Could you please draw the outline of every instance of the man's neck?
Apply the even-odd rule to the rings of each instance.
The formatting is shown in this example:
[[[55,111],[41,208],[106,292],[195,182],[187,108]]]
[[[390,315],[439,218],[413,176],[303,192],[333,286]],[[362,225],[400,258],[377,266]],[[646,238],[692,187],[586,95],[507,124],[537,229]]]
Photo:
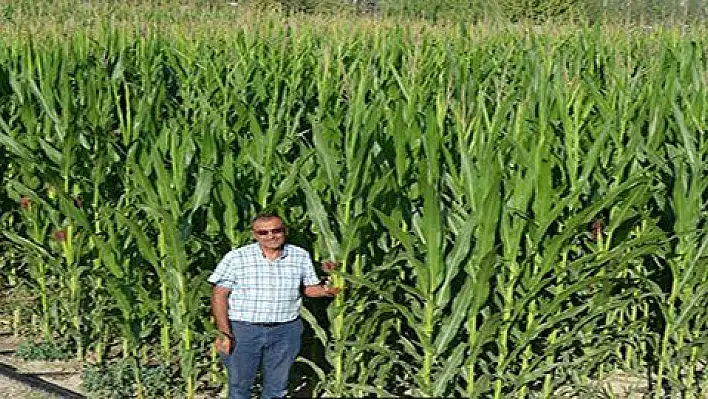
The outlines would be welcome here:
[[[280,257],[283,252],[283,247],[277,248],[279,249],[274,249],[261,247],[262,254],[269,260],[272,261]]]

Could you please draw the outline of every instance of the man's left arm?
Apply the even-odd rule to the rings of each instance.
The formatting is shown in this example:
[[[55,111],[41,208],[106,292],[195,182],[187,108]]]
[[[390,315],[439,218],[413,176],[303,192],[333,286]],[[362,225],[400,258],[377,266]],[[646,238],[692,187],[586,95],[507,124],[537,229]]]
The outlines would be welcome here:
[[[328,285],[324,284],[317,284],[315,285],[311,285],[305,286],[304,290],[304,294],[308,297],[333,297],[337,295],[341,290],[341,288],[332,287]]]
[[[324,284],[320,284],[320,280],[316,273],[311,259],[308,254],[305,261],[302,266],[302,280],[304,287],[304,295],[308,297],[335,297],[341,290],[341,288],[332,287],[332,286]]]

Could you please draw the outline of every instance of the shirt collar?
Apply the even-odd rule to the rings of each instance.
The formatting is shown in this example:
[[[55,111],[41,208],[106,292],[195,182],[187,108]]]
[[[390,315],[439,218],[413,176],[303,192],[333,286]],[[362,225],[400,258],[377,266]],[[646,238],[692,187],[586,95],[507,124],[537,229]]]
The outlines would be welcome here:
[[[289,254],[289,250],[288,249],[289,245],[287,243],[283,245],[283,249],[280,255],[277,259],[282,259],[286,258]],[[266,258],[258,243],[255,243],[258,251],[263,258]]]

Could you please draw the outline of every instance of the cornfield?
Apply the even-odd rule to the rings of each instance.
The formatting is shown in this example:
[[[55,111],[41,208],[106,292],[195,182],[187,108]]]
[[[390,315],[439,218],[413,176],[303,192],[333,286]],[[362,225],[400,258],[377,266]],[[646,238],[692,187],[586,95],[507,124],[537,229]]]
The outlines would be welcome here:
[[[657,398],[669,393],[700,397],[708,394],[703,372],[707,362],[708,282],[706,255],[708,75],[706,32],[653,31],[589,28],[527,30],[520,28],[489,30],[463,25],[441,28],[379,24],[324,24],[293,16],[285,23],[265,17],[208,34],[177,27],[100,25],[56,35],[28,35],[0,40],[0,146],[2,279],[7,286],[30,287],[38,308],[19,310],[18,321],[35,314],[33,329],[46,340],[68,339],[77,358],[108,363],[112,352],[134,364],[136,397],[145,396],[138,369],[155,361],[174,366],[183,396],[190,397],[225,378],[210,348],[213,337],[206,278],[229,248],[249,242],[249,218],[262,209],[278,210],[290,226],[291,241],[310,250],[315,261],[339,260],[334,282],[344,293],[328,304],[306,302],[304,313],[310,338],[299,359],[317,396],[551,397],[563,388],[585,389],[614,369],[647,374]]]

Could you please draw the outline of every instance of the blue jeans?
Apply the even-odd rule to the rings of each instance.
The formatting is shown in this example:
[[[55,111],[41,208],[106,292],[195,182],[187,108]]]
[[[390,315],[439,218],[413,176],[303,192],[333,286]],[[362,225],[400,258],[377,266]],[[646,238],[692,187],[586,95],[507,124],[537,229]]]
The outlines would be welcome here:
[[[287,388],[290,370],[300,349],[303,329],[302,322],[299,318],[291,322],[274,325],[261,325],[240,321],[231,321],[232,332],[235,340],[234,348],[231,354],[223,358],[224,364],[228,372],[228,399],[251,399],[251,391],[257,371],[262,362],[263,386],[261,399],[283,398],[287,393]]]

